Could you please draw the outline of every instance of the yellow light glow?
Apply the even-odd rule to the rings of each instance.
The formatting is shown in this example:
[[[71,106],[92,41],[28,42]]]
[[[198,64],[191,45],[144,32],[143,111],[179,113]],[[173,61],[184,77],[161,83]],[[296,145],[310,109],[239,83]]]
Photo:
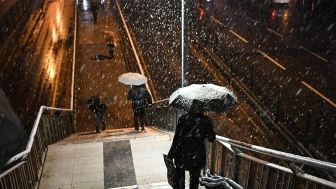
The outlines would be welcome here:
[[[61,15],[59,9],[57,9],[56,14],[56,18],[57,28],[60,24],[61,18]]]
[[[50,67],[48,69],[49,77],[52,81],[55,77],[55,70],[51,67],[53,66],[49,65]]]
[[[56,76],[56,72],[55,57],[53,55],[53,50],[51,49],[50,48],[43,58],[44,67],[45,73],[44,78],[49,78],[49,82],[52,83],[53,83],[53,81]]]
[[[58,37],[57,32],[55,28],[52,28],[52,39],[53,43],[56,43],[58,41]]]
[[[288,15],[288,10],[285,10],[284,13],[284,19],[287,19]]]

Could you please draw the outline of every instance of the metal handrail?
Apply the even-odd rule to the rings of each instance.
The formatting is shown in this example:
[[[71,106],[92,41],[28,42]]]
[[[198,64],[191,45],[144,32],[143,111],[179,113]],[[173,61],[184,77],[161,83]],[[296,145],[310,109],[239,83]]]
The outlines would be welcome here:
[[[27,162],[25,161],[21,161],[21,162],[15,165],[7,170],[0,174],[0,178],[1,178],[7,175],[11,172],[13,171],[25,163]]]
[[[310,175],[316,171],[317,175],[321,170],[331,170],[336,173],[334,168],[336,164],[305,157],[299,156],[254,145],[234,140],[221,136],[217,135],[215,143],[207,143],[207,162],[206,169],[209,169],[212,174],[223,176],[232,179],[244,188],[325,188],[336,188],[336,183],[332,180],[328,180],[320,176]],[[264,154],[273,160],[270,162],[264,159],[260,159],[255,156],[265,157]],[[240,149],[244,149],[254,153],[248,154],[245,152],[240,151]],[[303,166],[312,168],[307,168],[307,174],[302,168]],[[278,164],[273,163],[274,159],[277,162],[282,162],[281,164],[277,163]],[[295,163],[302,165],[302,167],[297,167]],[[281,165],[283,163],[289,166],[285,167]],[[257,155],[250,155],[252,154],[259,154]]]
[[[68,109],[64,109],[41,106],[37,119],[36,119],[28,141],[25,150],[11,158],[7,163],[4,170],[0,175],[0,188],[8,189],[15,188],[36,188],[40,180],[47,152],[48,146],[62,140],[67,137],[73,134],[73,117],[72,110]],[[45,110],[50,110],[47,115],[44,112]]]
[[[336,164],[307,157],[292,154],[275,150],[262,147],[242,142],[231,139],[221,136],[216,135],[216,138],[218,141],[227,143],[233,146],[235,146],[250,150],[261,153],[265,154],[281,159],[290,161],[304,164],[310,166],[324,169],[334,171],[336,172]]]
[[[152,104],[158,104],[164,102],[169,101],[169,98],[165,98],[167,99],[163,99],[158,101],[153,102]]]
[[[38,125],[40,121],[44,110],[48,110],[63,111],[72,111],[71,109],[67,109],[55,108],[51,107],[41,106],[36,120],[35,121],[33,128],[30,135],[28,143],[25,150],[22,152],[14,156],[10,159],[7,161],[6,165],[8,165],[20,159],[24,159],[31,151],[34,140],[38,126]]]
[[[242,142],[217,135],[216,138],[218,141],[230,144],[230,145],[243,148],[260,153],[266,154],[277,158],[294,162],[304,164],[310,166],[327,170],[334,171],[336,174],[336,164],[324,161],[318,160],[313,158],[297,155],[292,154],[275,150],[262,147]],[[178,116],[174,116],[174,118],[170,118],[167,114],[165,117],[172,120],[168,123],[171,124],[177,123]],[[162,99],[164,100],[157,101],[152,104],[157,103],[168,101],[167,100],[169,99]],[[176,108],[172,110],[168,110],[165,112],[168,114],[167,112],[177,112]],[[160,117],[161,121],[159,122],[164,122],[167,126],[167,122],[162,120],[163,118],[160,116],[154,116],[156,117]],[[174,125],[170,128],[174,128],[177,126],[175,125]]]
[[[34,123],[34,125],[30,135],[29,140],[27,144],[26,149],[22,152],[14,156],[7,161],[6,166],[20,159],[24,159],[31,151],[34,140],[38,127],[38,125],[41,119],[44,110],[65,111],[73,111],[74,87],[74,79],[75,79],[74,75],[75,71],[76,49],[76,42],[77,26],[77,22],[75,19],[74,38],[73,61],[72,72],[71,92],[70,105],[70,109],[66,109],[58,108],[43,106],[40,107],[38,115]],[[22,165],[24,163],[17,163],[19,164],[12,167],[12,168],[0,174],[0,178],[1,178],[6,175],[5,173]],[[75,6],[75,18],[77,18],[77,6]]]

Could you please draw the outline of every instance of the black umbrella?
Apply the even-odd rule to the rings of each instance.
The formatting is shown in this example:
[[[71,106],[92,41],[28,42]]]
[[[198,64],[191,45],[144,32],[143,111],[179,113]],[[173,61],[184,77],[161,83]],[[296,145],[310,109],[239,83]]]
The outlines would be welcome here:
[[[196,111],[197,112],[225,112],[230,108],[237,105],[238,101],[236,95],[228,88],[211,84],[194,84],[189,86],[180,88],[173,93],[170,97],[169,104],[174,107],[185,110],[185,111],[190,112]]]
[[[100,104],[105,104],[107,105],[111,103],[112,103],[112,98],[104,92],[101,93],[90,97],[87,101],[88,104],[96,103],[98,104],[102,103]]]
[[[1,88],[0,89],[0,172],[1,172],[9,159],[15,155],[23,151],[26,146],[28,141],[28,137],[27,133],[23,128],[18,118],[12,109],[9,102]]]

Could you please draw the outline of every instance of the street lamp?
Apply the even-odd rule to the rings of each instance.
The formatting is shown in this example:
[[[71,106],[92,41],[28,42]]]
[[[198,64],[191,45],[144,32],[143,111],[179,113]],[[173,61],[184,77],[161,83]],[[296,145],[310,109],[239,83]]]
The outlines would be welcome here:
[[[188,28],[187,13],[186,15],[187,9],[185,9],[186,5],[184,0],[182,0],[181,7],[181,14],[182,22],[181,20],[182,38],[182,46],[181,44],[182,50],[182,87],[187,86],[188,84],[188,72],[189,68],[188,63]]]

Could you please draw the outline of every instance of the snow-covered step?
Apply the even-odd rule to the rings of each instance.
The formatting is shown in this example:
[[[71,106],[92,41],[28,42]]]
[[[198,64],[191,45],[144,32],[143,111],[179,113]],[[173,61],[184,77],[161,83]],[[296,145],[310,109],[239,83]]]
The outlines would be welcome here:
[[[172,187],[167,183],[169,182],[161,182],[157,183],[153,183],[148,185],[140,185],[139,184],[138,189],[172,189]],[[185,189],[189,189],[189,181],[185,182],[187,183],[185,187]],[[199,189],[205,189],[205,187],[203,186],[199,186]]]
[[[134,185],[130,186],[121,187],[113,188],[107,188],[110,189],[136,189],[139,187],[137,185]]]
[[[141,189],[172,189],[172,187],[167,183],[169,182],[161,182],[157,183],[152,183],[148,185],[139,185],[138,188]]]

